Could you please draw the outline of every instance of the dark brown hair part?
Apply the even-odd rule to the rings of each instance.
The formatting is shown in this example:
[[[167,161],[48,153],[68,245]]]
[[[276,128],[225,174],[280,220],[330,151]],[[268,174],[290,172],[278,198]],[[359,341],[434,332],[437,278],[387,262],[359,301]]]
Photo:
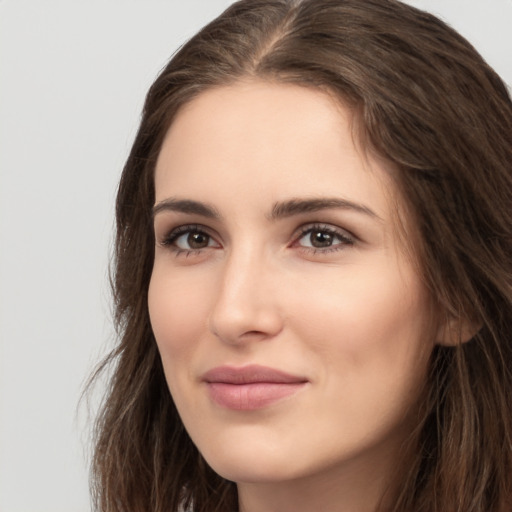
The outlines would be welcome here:
[[[116,205],[116,237],[113,274],[115,318],[121,342],[98,370],[112,369],[112,376],[96,427],[92,481],[96,510],[103,512],[176,512],[189,509],[195,512],[237,511],[236,485],[221,478],[208,467],[186,433],[168,390],[148,316],[147,294],[153,263],[154,239],[151,213],[154,201],[153,172],[162,141],[179,108],[207,89],[251,78],[293,83],[326,90],[355,110],[363,146],[394,164],[397,188],[414,217],[420,243],[416,250],[422,275],[444,321],[454,331],[452,346],[437,346],[432,357],[429,377],[409,454],[387,499],[393,512],[503,512],[511,506],[512,471],[512,103],[505,85],[466,40],[434,16],[392,0],[243,0],[234,4],[181,48],[157,78],[147,95],[140,127],[122,175]],[[467,329],[475,331],[471,340],[464,344]]]

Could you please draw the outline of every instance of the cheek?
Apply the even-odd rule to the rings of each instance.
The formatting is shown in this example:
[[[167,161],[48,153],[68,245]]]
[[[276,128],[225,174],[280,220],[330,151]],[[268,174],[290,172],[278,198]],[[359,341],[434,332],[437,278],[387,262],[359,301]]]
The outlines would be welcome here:
[[[158,266],[153,273],[148,293],[148,305],[151,324],[162,362],[164,372],[169,390],[181,416],[192,416],[199,406],[197,394],[193,393],[193,388],[189,385],[195,378],[191,364],[195,359],[201,345],[200,340],[204,333],[206,322],[206,300],[198,300],[199,296],[193,283],[175,276],[170,277],[167,272],[159,272]]]
[[[302,317],[297,314],[295,332],[309,348],[308,359],[317,371],[315,379],[322,392],[318,394],[314,408],[317,421],[316,430],[326,438],[336,436],[335,431],[343,431],[347,441],[364,437],[370,442],[375,441],[397,428],[417,401],[424,381],[433,344],[428,342],[427,302],[421,290],[407,284],[390,286],[390,279],[383,277],[366,280],[360,275],[358,280],[345,279],[336,286],[325,284],[322,293],[309,291],[307,304],[296,302],[298,308],[302,308]]]
[[[294,312],[295,324],[295,334],[303,339],[328,368],[325,372],[331,375],[357,376],[369,383],[384,376],[384,380],[394,377],[413,378],[419,368],[424,368],[433,345],[429,338],[430,325],[427,295],[415,276],[402,275],[398,268],[388,265],[382,273],[362,268],[354,268],[336,280],[315,280],[315,287],[304,283],[302,291],[295,287],[288,299]]]
[[[184,279],[168,278],[156,268],[153,273],[148,292],[148,305],[151,324],[161,356],[166,370],[170,365],[178,365],[189,358],[195,350],[197,343],[207,324],[207,301],[204,295],[200,301],[195,285]]]

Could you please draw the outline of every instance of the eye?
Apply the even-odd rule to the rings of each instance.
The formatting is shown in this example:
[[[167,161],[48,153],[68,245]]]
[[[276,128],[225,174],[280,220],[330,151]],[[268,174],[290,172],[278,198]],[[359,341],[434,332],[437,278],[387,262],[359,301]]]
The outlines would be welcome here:
[[[213,245],[213,241],[210,236],[204,233],[200,232],[189,232],[189,233],[182,235],[178,237],[174,240],[174,245],[178,248],[184,250],[195,250],[204,248]]]
[[[301,227],[301,232],[294,245],[301,247],[308,250],[324,252],[341,249],[346,246],[354,244],[354,237],[342,229],[327,225],[312,225]]]
[[[189,254],[200,251],[207,248],[216,248],[220,247],[217,241],[200,226],[192,226],[181,226],[172,230],[161,243],[161,245],[169,247],[178,254],[183,253],[183,252]]]

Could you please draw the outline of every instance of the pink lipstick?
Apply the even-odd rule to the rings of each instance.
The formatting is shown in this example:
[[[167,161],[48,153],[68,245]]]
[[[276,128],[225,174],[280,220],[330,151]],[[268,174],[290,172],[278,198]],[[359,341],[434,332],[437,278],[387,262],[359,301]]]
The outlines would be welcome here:
[[[296,376],[268,367],[257,365],[251,365],[242,367],[221,366],[208,371],[202,376],[202,380],[207,384],[209,394],[211,399],[220,406],[236,410],[254,410],[268,406],[299,391],[309,381],[303,377]]]

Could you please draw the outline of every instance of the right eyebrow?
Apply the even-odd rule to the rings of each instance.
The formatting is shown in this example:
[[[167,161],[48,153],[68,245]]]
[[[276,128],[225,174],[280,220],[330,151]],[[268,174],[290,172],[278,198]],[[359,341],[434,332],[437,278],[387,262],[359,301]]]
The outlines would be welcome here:
[[[196,214],[207,218],[216,219],[222,218],[216,208],[206,203],[193,200],[182,200],[174,198],[168,198],[155,204],[152,209],[152,214],[153,218],[159,213],[163,211],[171,211],[189,214]]]

